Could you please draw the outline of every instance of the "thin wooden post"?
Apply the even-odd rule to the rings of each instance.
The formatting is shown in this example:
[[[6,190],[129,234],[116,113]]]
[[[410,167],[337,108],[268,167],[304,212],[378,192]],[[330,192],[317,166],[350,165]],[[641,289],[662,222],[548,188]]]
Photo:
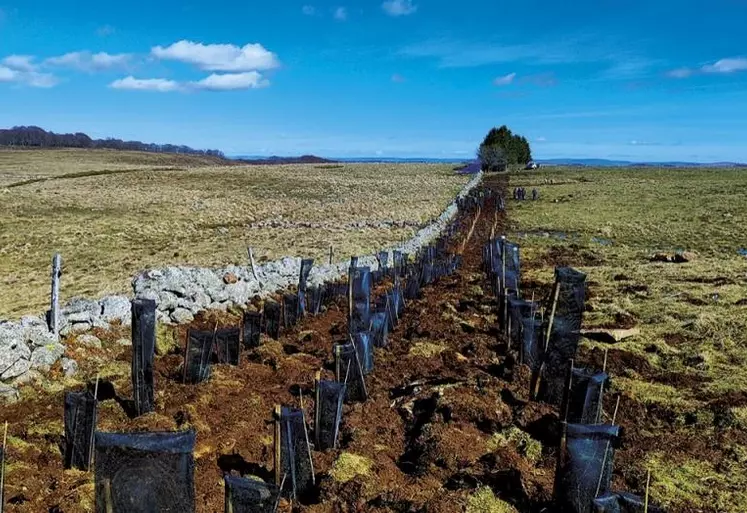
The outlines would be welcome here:
[[[252,273],[255,279],[258,283],[260,287],[261,289],[262,287],[262,283],[258,275],[255,261],[252,248],[248,247],[247,249]]]
[[[8,423],[6,420],[4,427],[3,443],[2,452],[2,460],[0,464],[0,513],[4,512],[4,488],[5,466],[5,460],[7,444],[7,439]]]
[[[281,419],[282,411],[280,405],[275,405],[274,412],[275,421],[274,425],[275,429],[274,458],[275,476],[275,482],[280,487],[281,483],[282,463],[281,458]]]
[[[333,263],[333,247],[331,244],[329,247],[329,264],[332,265]]]
[[[321,392],[320,388],[321,372],[317,371],[315,375],[314,383],[315,393],[315,409],[314,416],[315,430],[314,428],[316,450],[319,450],[321,446],[320,430],[321,420]]]
[[[609,452],[610,444],[609,439],[606,444],[601,468],[595,495],[595,498],[599,496],[604,473],[604,466],[606,465],[607,453]],[[618,395],[615,409],[613,414],[612,423],[611,425],[614,426],[616,421],[616,417],[620,401],[620,396]]]
[[[56,253],[53,257],[52,264],[52,278],[50,307],[49,324],[49,329],[59,341],[59,294],[62,260],[60,253]]]
[[[95,426],[97,419],[96,420],[97,415],[98,401],[97,397],[99,385],[99,374],[97,373],[94,391],[94,429],[92,430],[90,442],[89,446],[88,469],[91,470],[94,455],[95,443],[95,433],[96,431]]]
[[[299,387],[299,394],[301,409],[303,426],[304,430],[305,438],[307,445],[308,454],[311,470],[312,484],[315,484],[315,475],[313,461],[308,432],[305,416],[305,411],[304,409],[302,392]]]
[[[650,469],[651,468],[647,469],[647,476],[645,493],[644,508],[644,513],[648,513],[649,499],[650,481],[651,477],[651,473]]]
[[[111,487],[111,482],[108,478],[103,480],[104,495],[105,509],[106,513],[114,513],[112,494]]]

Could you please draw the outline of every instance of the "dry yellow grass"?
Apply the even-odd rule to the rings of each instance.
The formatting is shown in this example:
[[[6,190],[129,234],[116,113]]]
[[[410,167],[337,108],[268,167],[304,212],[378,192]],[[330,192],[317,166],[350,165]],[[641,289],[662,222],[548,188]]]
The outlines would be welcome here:
[[[40,312],[47,304],[49,267],[53,253],[61,252],[64,262],[62,289],[63,300],[75,295],[96,296],[129,291],[131,277],[141,269],[173,264],[205,266],[246,263],[246,246],[251,245],[260,259],[273,259],[287,255],[326,259],[331,244],[340,259],[372,251],[410,237],[417,228],[376,227],[381,221],[414,221],[423,223],[438,215],[468,179],[454,174],[449,165],[402,165],[376,164],[191,167],[205,161],[195,158],[120,152],[60,151],[0,151],[0,309],[0,318]],[[289,227],[252,227],[262,221],[290,222]],[[41,177],[51,179],[13,187],[7,185]],[[354,221],[368,224],[361,229],[347,225]],[[302,223],[317,223],[317,228],[305,228]]]

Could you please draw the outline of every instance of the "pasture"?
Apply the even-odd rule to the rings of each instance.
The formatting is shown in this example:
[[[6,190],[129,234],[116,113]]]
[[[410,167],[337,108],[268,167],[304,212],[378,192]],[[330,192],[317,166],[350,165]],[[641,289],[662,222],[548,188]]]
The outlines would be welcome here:
[[[539,188],[541,201],[509,201],[510,237],[521,243],[525,282],[550,282],[554,265],[570,265],[588,273],[588,309],[584,322],[587,327],[638,327],[641,334],[612,345],[586,340],[579,354],[601,366],[605,347],[609,350],[609,367],[613,375],[613,393],[621,396],[619,420],[627,431],[625,450],[619,452],[617,465],[625,481],[621,486],[640,489],[649,468],[652,473],[652,499],[674,511],[747,511],[746,475],[743,468],[747,460],[747,370],[747,258],[742,254],[747,242],[743,233],[747,215],[747,171],[740,169],[620,169],[552,168],[517,174],[511,177],[511,187]],[[657,253],[692,252],[685,263],[655,262],[651,257]]]
[[[249,166],[229,165],[208,157],[99,150],[0,150],[0,319],[41,312],[48,304],[50,262],[54,252],[63,254],[62,300],[75,296],[96,297],[105,294],[129,292],[131,278],[142,269],[171,265],[205,266],[247,263],[246,248],[250,245],[259,261],[287,256],[313,257],[324,262],[332,245],[337,259],[367,253],[410,237],[420,225],[439,215],[469,178],[455,175],[450,165],[400,165],[374,164]]]

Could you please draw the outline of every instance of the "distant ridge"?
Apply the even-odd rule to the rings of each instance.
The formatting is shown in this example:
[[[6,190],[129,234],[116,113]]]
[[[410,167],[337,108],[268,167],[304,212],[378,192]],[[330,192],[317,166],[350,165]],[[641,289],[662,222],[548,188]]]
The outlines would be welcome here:
[[[699,163],[679,161],[651,162],[639,162],[619,160],[597,159],[564,159],[545,159],[537,160],[538,163],[548,166],[568,166],[591,167],[747,167],[747,164],[730,162]]]
[[[303,155],[298,157],[288,157],[272,156],[268,157],[242,156],[232,157],[232,159],[238,162],[253,165],[272,165],[295,164],[312,164],[335,163],[336,161],[312,155]]]

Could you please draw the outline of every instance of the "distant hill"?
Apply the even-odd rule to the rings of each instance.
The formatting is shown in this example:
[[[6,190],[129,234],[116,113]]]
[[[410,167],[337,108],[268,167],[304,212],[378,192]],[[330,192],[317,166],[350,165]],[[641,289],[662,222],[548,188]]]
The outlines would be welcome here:
[[[183,145],[146,143],[138,141],[126,141],[114,138],[94,139],[82,132],[61,134],[48,131],[36,126],[16,126],[9,129],[0,129],[0,147],[21,148],[70,148],[93,149],[108,149],[147,152],[152,153],[169,153],[208,156],[222,159],[226,157],[220,150],[199,150]]]
[[[335,163],[336,161],[312,155],[303,155],[298,157],[290,157],[270,156],[272,157],[241,156],[233,157],[232,160],[245,164],[256,165],[271,165],[294,164],[312,164]]]
[[[656,162],[639,162],[619,160],[597,159],[576,159],[570,158],[564,159],[545,159],[537,160],[538,163],[549,166],[571,166],[594,167],[744,167],[745,164],[730,162],[700,163],[674,161]]]

